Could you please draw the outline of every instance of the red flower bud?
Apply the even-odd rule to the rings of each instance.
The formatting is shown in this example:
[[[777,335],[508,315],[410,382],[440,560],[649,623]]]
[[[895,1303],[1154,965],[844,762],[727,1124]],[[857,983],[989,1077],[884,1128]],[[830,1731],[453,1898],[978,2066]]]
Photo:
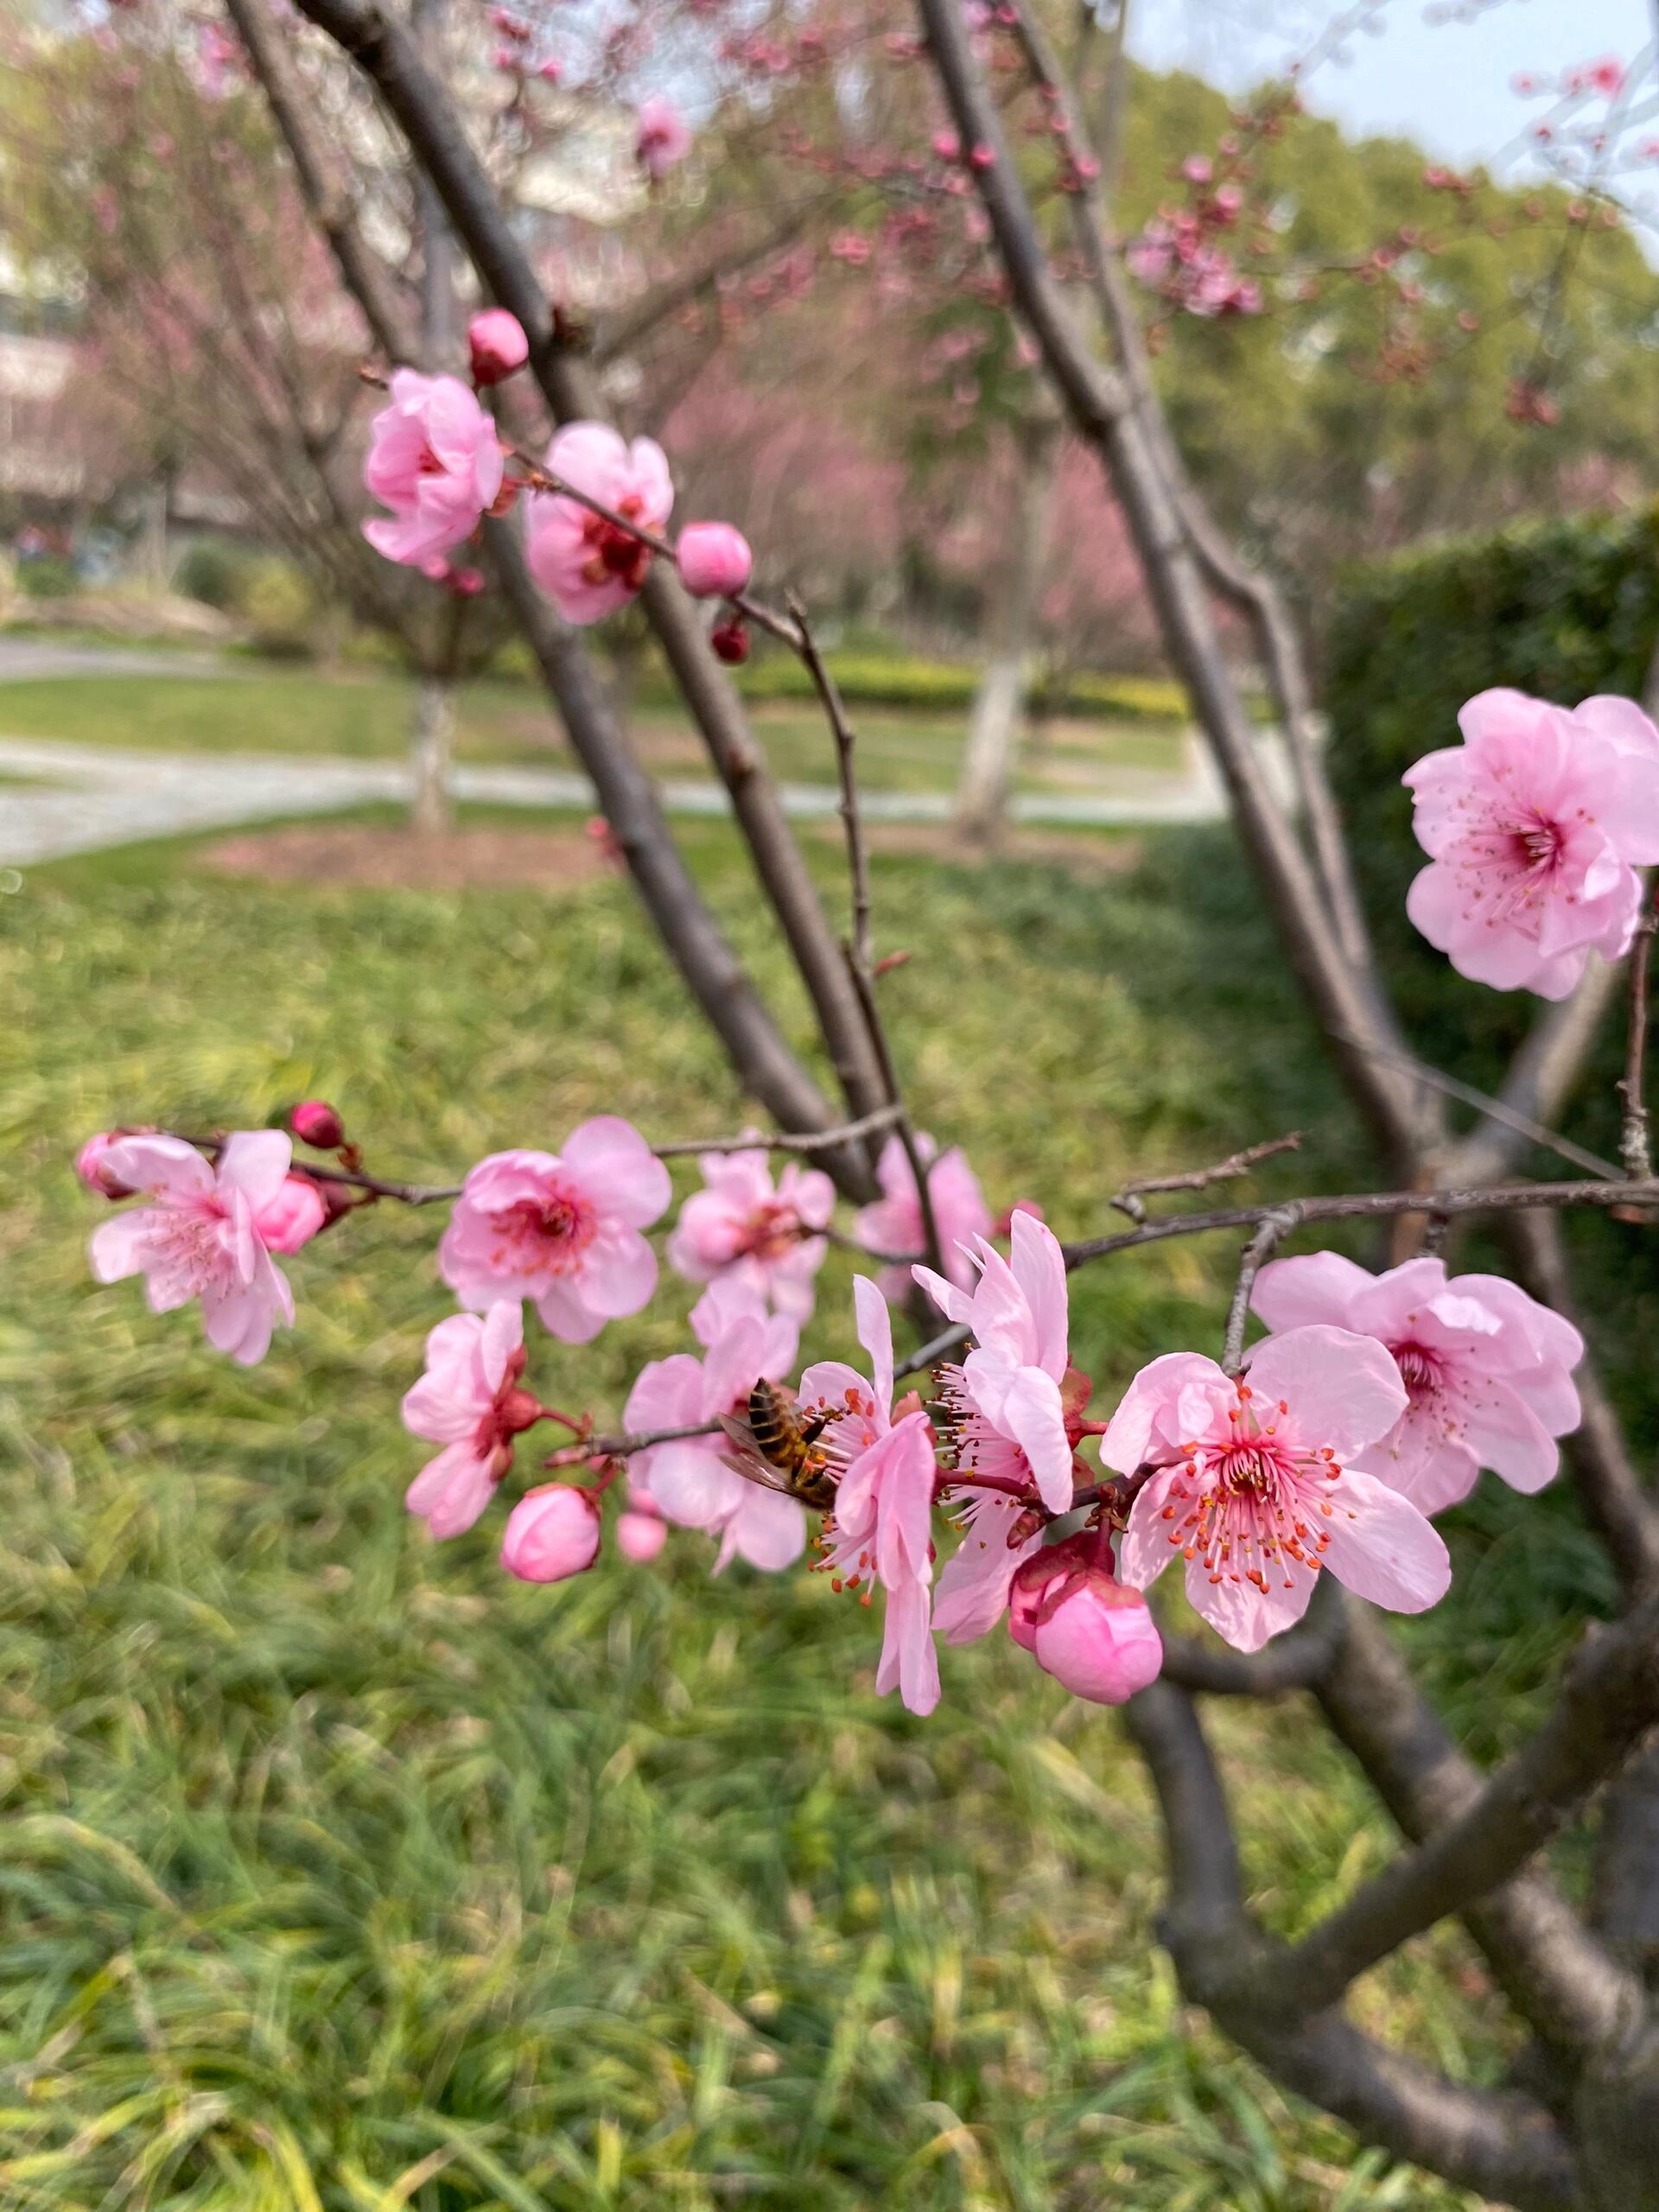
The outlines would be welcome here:
[[[345,1142],[344,1125],[336,1109],[324,1101],[311,1100],[300,1103],[290,1110],[288,1119],[290,1130],[301,1141],[314,1148],[324,1151],[338,1150]]]
[[[748,660],[750,651],[750,637],[746,624],[740,619],[735,618],[715,626],[710,635],[710,643],[717,657],[728,664],[740,664]]]

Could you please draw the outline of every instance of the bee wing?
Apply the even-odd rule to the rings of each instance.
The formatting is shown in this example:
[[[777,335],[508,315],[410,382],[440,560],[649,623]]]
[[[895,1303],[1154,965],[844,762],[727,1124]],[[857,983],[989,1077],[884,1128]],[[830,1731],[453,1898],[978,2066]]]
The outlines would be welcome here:
[[[750,1481],[785,1495],[792,1494],[779,1471],[773,1467],[759,1448],[753,1429],[746,1423],[734,1418],[721,1417],[719,1424],[734,1448],[721,1455],[722,1464]]]

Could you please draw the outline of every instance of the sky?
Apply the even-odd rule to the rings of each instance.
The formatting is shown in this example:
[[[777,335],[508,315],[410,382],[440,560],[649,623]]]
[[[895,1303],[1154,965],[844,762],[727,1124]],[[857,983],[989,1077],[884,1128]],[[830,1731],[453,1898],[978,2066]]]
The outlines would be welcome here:
[[[1649,0],[1381,0],[1378,35],[1351,35],[1346,65],[1328,60],[1307,77],[1305,98],[1311,111],[1337,118],[1350,132],[1408,136],[1436,159],[1458,166],[1493,161],[1517,138],[1547,103],[1516,99],[1511,83],[1518,72],[1557,77],[1568,67],[1612,54],[1629,65],[1653,38],[1656,10]],[[1287,60],[1308,50],[1335,16],[1361,12],[1331,0],[1130,0],[1130,50],[1150,67],[1184,67],[1231,92],[1281,73]]]

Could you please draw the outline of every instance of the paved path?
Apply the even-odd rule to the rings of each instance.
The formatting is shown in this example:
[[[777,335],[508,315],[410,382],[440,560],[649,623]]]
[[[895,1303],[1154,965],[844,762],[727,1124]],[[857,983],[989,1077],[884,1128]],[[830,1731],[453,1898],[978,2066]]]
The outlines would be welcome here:
[[[126,675],[245,678],[253,670],[227,660],[210,645],[200,651],[167,647],[123,647],[55,640],[45,635],[15,636],[0,633],[0,682],[86,676]]]
[[[149,839],[286,817],[334,813],[375,802],[408,802],[410,779],[404,763],[258,753],[156,753],[0,735],[0,866],[18,868],[70,855]],[[1194,747],[1189,772],[1177,778],[1147,770],[1122,770],[1111,792],[1022,794],[1014,801],[1014,817],[1025,823],[1079,828],[1204,822],[1223,817],[1226,800],[1205,758]],[[457,799],[531,808],[592,808],[593,792],[584,776],[561,769],[467,766],[455,771]],[[872,821],[932,823],[948,819],[951,800],[946,793],[870,792],[863,809]],[[710,782],[674,778],[658,786],[671,814],[716,818],[729,811],[725,791]],[[785,810],[799,820],[828,817],[837,809],[837,792],[829,785],[786,784],[781,787]],[[1277,747],[1268,739],[1268,762],[1276,783],[1284,779]]]

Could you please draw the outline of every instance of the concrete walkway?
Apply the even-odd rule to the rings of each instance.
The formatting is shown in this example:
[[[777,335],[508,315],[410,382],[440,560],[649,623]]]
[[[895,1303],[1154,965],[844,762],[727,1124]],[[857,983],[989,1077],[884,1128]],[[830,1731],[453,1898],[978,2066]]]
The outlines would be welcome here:
[[[0,866],[18,869],[60,857],[140,841],[288,817],[334,813],[378,802],[408,803],[410,779],[404,763],[258,753],[159,753],[0,736]],[[1195,746],[1185,776],[1124,769],[1109,793],[1020,794],[1014,802],[1014,817],[1021,823],[1057,827],[1141,826],[1211,821],[1225,814],[1225,799],[1206,758]],[[458,800],[531,808],[592,809],[594,794],[584,776],[561,769],[472,766],[457,768],[454,787]],[[938,823],[950,817],[949,794],[875,791],[866,795],[864,810],[872,822]],[[724,790],[709,781],[671,778],[659,786],[668,812],[686,817],[721,817],[730,810]],[[786,812],[803,821],[834,816],[838,795],[830,785],[785,784],[781,791]],[[1275,784],[1285,781],[1277,746],[1264,740]]]
[[[17,869],[70,855],[145,840],[283,817],[339,812],[372,803],[408,803],[411,785],[404,763],[258,753],[159,753],[0,736],[0,865]],[[1077,828],[1200,823],[1223,817],[1226,800],[1206,757],[1194,746],[1186,773],[1177,778],[1146,770],[1122,770],[1110,792],[1021,794],[1014,801],[1014,818],[1024,823]],[[578,772],[533,767],[467,766],[454,779],[458,800],[531,808],[593,809],[592,788]],[[880,823],[937,823],[949,818],[950,794],[874,791],[863,800],[867,818]],[[713,782],[671,778],[658,786],[670,814],[709,819],[728,814],[727,794]],[[780,790],[789,816],[806,821],[834,816],[838,794],[828,785],[785,784]],[[1275,741],[1262,741],[1275,785],[1287,780]]]

